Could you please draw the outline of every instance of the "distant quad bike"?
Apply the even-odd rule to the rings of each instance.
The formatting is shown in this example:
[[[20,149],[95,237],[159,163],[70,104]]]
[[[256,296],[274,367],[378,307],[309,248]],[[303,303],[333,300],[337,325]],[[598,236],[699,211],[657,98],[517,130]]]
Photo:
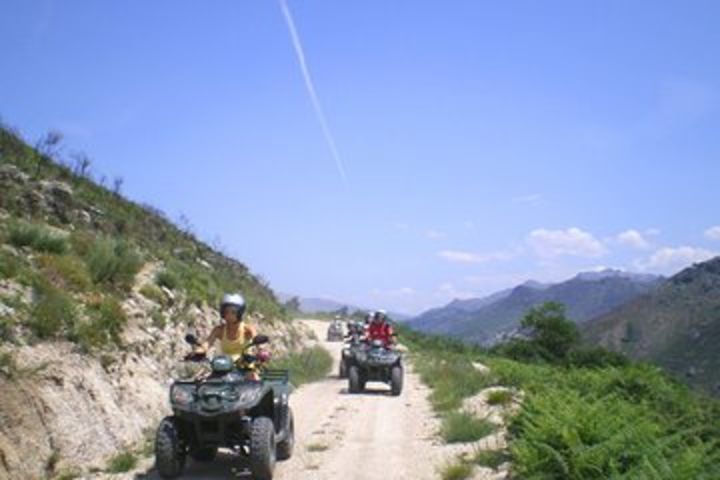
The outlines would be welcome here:
[[[176,478],[182,474],[188,455],[197,462],[212,462],[219,448],[228,448],[247,459],[253,478],[257,480],[272,480],[276,461],[291,458],[294,445],[294,423],[292,410],[288,404],[288,398],[291,391],[287,370],[265,369],[261,371],[261,380],[249,380],[249,374],[257,371],[258,360],[255,356],[244,354],[239,364],[226,355],[217,356],[210,360],[211,373],[205,377],[192,380],[176,380],[171,387],[169,396],[174,414],[163,419],[157,429],[155,446],[156,468],[162,478]],[[203,354],[192,354],[185,357],[187,361],[208,361]],[[268,336],[256,336],[250,346],[256,346],[268,342]],[[198,344],[195,337],[189,334],[185,340],[192,345]]]
[[[402,355],[394,349],[385,347],[382,341],[376,340],[354,352],[347,360],[347,368],[350,394],[363,392],[368,381],[379,381],[390,385],[392,396],[399,396],[402,392],[404,372],[402,364]]]
[[[338,321],[333,321],[329,326],[327,332],[327,342],[341,341],[344,339],[344,335],[343,328],[342,324]]]

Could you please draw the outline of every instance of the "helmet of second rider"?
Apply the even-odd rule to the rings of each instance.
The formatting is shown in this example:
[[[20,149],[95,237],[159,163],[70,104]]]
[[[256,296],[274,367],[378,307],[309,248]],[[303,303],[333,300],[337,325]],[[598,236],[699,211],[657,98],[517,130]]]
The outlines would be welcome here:
[[[376,323],[380,323],[386,320],[387,314],[386,310],[381,309],[376,312],[375,311],[374,319],[373,319]]]

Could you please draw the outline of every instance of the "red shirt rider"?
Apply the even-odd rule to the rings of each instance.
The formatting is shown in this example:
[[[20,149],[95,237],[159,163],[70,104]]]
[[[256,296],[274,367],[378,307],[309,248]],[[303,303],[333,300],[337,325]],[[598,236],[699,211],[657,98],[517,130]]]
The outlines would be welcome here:
[[[367,337],[368,341],[381,340],[386,347],[392,345],[394,342],[393,334],[394,334],[392,327],[385,319],[385,314],[377,311],[367,330]]]

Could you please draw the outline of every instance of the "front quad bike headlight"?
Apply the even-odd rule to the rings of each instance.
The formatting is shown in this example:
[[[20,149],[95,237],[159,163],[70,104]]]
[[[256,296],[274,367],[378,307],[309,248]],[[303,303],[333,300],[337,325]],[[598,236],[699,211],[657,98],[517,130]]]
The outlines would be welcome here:
[[[193,391],[194,387],[191,385],[173,385],[170,396],[171,402],[173,404],[184,406],[190,404],[194,400],[194,396]]]

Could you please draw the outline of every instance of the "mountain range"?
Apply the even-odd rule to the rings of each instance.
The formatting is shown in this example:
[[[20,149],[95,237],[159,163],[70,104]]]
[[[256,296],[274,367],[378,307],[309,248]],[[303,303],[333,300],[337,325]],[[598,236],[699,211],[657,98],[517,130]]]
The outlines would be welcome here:
[[[495,338],[518,327],[523,316],[530,308],[548,301],[554,301],[562,303],[566,306],[568,317],[579,323],[584,322],[607,313],[620,306],[653,289],[661,282],[662,278],[652,275],[631,273],[618,270],[608,269],[596,272],[583,272],[564,282],[553,284],[545,284],[533,281],[526,282],[516,287],[498,292],[484,298],[456,300],[443,307],[429,310],[409,321],[410,326],[422,331],[439,334],[445,334],[484,344],[493,343]]]

